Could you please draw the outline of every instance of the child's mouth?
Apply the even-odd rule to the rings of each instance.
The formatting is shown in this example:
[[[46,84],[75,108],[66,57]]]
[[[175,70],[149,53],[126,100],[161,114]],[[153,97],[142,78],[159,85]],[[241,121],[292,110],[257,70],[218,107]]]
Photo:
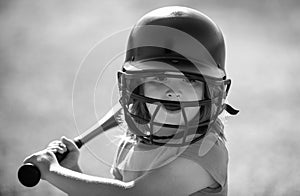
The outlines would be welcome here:
[[[173,104],[171,105],[167,104],[163,104],[164,108],[168,111],[174,112],[180,110],[181,110],[181,108],[180,104]]]

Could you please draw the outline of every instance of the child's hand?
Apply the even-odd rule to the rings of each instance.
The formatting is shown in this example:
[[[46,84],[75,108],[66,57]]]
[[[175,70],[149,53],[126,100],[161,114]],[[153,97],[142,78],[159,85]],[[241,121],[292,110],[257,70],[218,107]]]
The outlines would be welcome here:
[[[74,142],[72,140],[65,137],[62,137],[61,140],[57,140],[53,141],[48,145],[47,149],[55,153],[57,152],[62,154],[68,150],[69,150],[69,152],[65,158],[60,162],[60,165],[66,168],[73,170],[78,170],[79,149],[78,148]]]
[[[31,163],[38,167],[41,173],[41,178],[45,180],[48,173],[49,173],[51,165],[52,166],[59,166],[57,159],[53,152],[47,149],[40,151],[31,155],[26,158],[25,157],[24,163]]]

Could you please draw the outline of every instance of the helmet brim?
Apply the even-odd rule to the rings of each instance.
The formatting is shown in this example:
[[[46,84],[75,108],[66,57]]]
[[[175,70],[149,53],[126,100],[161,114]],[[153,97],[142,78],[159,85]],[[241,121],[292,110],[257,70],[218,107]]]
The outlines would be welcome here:
[[[179,72],[184,73],[195,74],[217,79],[222,79],[226,76],[224,71],[214,66],[207,65],[198,63],[196,62],[192,62],[180,59],[158,59],[152,60],[154,59],[150,60],[134,61],[129,61],[124,64],[123,67],[127,73],[132,73],[132,74],[136,73],[145,72]]]

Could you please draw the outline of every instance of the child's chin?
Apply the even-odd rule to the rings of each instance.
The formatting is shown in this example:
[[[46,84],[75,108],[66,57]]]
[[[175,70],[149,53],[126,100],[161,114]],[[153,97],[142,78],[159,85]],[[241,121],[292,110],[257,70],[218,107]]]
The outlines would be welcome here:
[[[177,110],[167,110],[166,108],[162,107],[161,107],[156,116],[154,120],[156,122],[162,123],[164,124],[179,125],[183,125],[184,123],[183,114],[182,116],[182,111],[181,109]]]
[[[163,119],[164,123],[169,124],[176,125],[183,124],[180,122],[184,122],[181,110],[172,111],[166,110],[161,111],[164,113],[162,118],[159,119]]]
[[[174,111],[168,110],[163,107],[162,107],[161,111],[158,113],[160,113],[157,119],[159,119],[163,121],[167,124],[178,125],[184,125],[185,123],[185,122],[182,110],[176,110]],[[197,114],[199,109],[197,110],[190,108],[186,108],[185,111],[187,119],[187,121],[189,121],[193,119]]]

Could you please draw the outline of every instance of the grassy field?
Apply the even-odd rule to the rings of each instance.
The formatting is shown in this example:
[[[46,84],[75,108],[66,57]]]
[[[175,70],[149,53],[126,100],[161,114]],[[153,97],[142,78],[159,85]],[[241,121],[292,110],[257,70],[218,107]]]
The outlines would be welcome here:
[[[212,0],[188,1],[171,0],[161,1],[77,1],[19,1],[0,1],[0,161],[0,195],[11,196],[66,195],[44,181],[34,188],[24,188],[17,180],[16,173],[19,166],[27,155],[43,148],[53,139],[58,139],[63,135],[73,138],[93,124],[95,116],[92,91],[95,87],[96,75],[91,76],[88,74],[99,74],[106,61],[99,62],[99,69],[94,72],[84,67],[79,74],[72,104],[72,95],[73,83],[81,61],[95,44],[114,33],[132,26],[142,15],[151,10],[166,5],[183,5],[201,10],[215,20],[225,33],[227,45],[227,69],[229,77],[233,80],[232,88],[229,97],[229,102],[240,110],[240,115],[228,120],[226,132],[230,156],[229,175],[229,195],[238,196],[300,195],[300,150],[298,121],[300,114],[300,76],[299,56],[300,42],[300,4],[297,0],[225,1]],[[114,137],[116,131],[96,139],[82,150],[80,164],[86,173],[110,178],[109,168],[116,146],[106,141]],[[103,96],[100,92],[97,96],[96,111],[101,116],[109,107],[108,100],[115,95]],[[97,91],[107,92],[108,85],[115,82],[115,75],[104,75],[106,82],[97,86]],[[120,43],[125,44],[126,40]]]

